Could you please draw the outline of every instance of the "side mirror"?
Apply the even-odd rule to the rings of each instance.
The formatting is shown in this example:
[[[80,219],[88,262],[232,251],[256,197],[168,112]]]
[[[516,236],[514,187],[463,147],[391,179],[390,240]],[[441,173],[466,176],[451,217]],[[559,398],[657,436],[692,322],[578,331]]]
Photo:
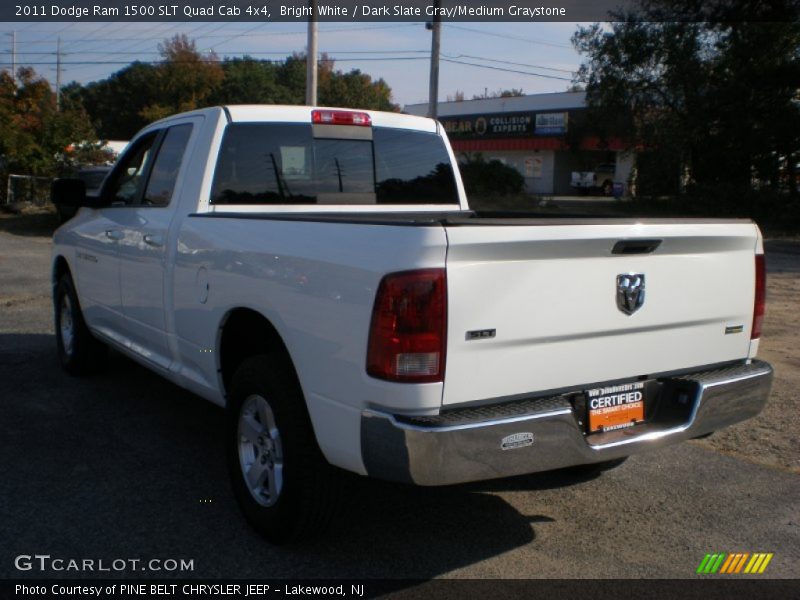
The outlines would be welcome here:
[[[87,196],[85,182],[80,179],[75,179],[64,178],[54,180],[51,186],[51,202],[58,207],[72,207],[76,208],[84,206],[88,207],[97,208],[103,205],[102,199],[94,196]]]
[[[86,205],[86,187],[85,182],[79,179],[55,179],[51,185],[51,202],[57,206],[78,207]]]

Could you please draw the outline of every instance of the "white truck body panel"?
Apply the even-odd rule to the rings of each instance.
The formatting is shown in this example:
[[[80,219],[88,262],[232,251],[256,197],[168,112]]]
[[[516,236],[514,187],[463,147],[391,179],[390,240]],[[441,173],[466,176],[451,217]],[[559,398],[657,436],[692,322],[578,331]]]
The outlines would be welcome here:
[[[663,372],[728,361],[747,356],[752,315],[756,229],[752,224],[638,224],[618,224],[487,227],[449,227],[447,268],[450,299],[447,365],[443,405],[449,405]],[[646,299],[641,309],[629,316],[616,308],[616,276],[622,273],[645,273]],[[611,255],[610,250],[616,241],[630,237],[662,239],[661,245],[650,255]],[[466,331],[496,328],[496,338],[467,340]],[[743,325],[742,333],[725,335],[725,327]]]
[[[376,288],[385,273],[409,268],[444,267],[447,242],[443,229],[377,226],[239,219],[194,217],[187,219],[179,237],[173,284],[176,339],[181,363],[175,366],[181,378],[207,390],[219,404],[224,403],[218,370],[218,356],[205,350],[217,348],[219,327],[228,311],[244,306],[265,315],[282,337],[296,367],[321,447],[332,463],[362,472],[358,435],[344,435],[363,408],[377,404],[401,412],[438,412],[441,404],[442,383],[405,386],[370,378],[365,371],[365,347]],[[203,268],[208,286],[208,301],[198,302],[197,272]],[[253,252],[242,252],[242,247],[258,248]]]

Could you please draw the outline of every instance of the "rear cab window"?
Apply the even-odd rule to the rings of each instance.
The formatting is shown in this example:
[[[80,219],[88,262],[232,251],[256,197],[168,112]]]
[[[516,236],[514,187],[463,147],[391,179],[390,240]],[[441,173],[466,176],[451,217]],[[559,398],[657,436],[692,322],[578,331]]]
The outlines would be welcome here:
[[[459,205],[459,198],[455,176],[444,140],[436,133],[386,127],[344,127],[298,123],[248,123],[228,123],[223,137],[215,171],[210,199],[211,205]]]

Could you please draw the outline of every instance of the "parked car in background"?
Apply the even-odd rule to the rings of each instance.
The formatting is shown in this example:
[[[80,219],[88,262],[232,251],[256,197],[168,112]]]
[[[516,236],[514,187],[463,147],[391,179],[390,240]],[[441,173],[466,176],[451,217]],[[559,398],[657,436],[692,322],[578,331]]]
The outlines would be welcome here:
[[[598,164],[593,171],[573,171],[571,174],[571,187],[575,188],[585,193],[601,193],[606,196],[611,196],[613,192],[614,177],[617,166],[613,163]]]

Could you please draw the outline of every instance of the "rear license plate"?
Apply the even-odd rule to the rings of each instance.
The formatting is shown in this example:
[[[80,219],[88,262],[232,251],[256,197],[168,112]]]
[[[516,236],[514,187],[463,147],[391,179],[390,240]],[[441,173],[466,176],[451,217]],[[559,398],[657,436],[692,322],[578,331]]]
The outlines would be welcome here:
[[[589,389],[585,391],[588,414],[588,434],[600,431],[609,431],[631,427],[645,420],[645,407],[647,386],[645,380],[627,383],[612,385],[602,388]]]

